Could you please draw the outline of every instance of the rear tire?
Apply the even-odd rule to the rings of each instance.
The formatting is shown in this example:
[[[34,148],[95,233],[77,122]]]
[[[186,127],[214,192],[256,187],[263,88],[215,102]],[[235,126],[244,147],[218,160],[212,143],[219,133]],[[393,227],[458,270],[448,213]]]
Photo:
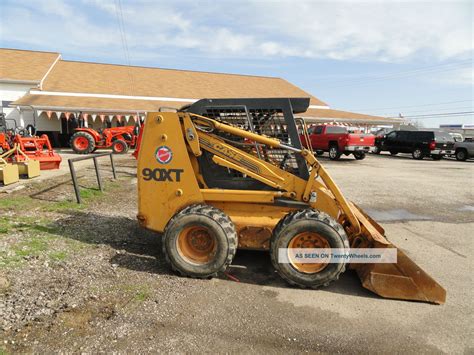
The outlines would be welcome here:
[[[316,155],[318,156],[322,156],[324,153],[324,151],[322,150],[316,150]]]
[[[122,140],[118,139],[119,140],[115,140],[112,144],[112,150],[114,154],[126,154],[129,148],[126,142]]]
[[[89,133],[79,131],[81,132],[77,132],[71,137],[70,144],[70,145],[74,152],[78,154],[88,154],[92,153],[95,149],[95,143],[94,139]]]
[[[280,263],[278,259],[279,248],[290,248],[294,245],[298,248],[308,247],[313,248],[318,248],[322,245],[330,246],[328,248],[339,248],[349,250],[349,241],[343,227],[335,220],[325,213],[315,210],[307,209],[292,212],[282,218],[274,229],[270,244],[270,249],[272,264],[282,278],[292,285],[296,285],[303,288],[316,288],[329,285],[329,283],[338,279],[340,275],[345,271],[346,261],[342,260],[338,263],[316,264]],[[306,246],[299,246],[293,242],[300,239],[304,233],[306,235],[301,239],[306,240]],[[312,236],[316,235],[313,240]],[[323,265],[322,270],[320,265]]]
[[[456,151],[455,156],[456,156],[456,160],[461,161],[466,161],[467,159],[467,151],[463,149],[460,149]]]
[[[421,148],[415,148],[412,153],[412,157],[417,160],[422,160],[424,157],[424,155]]]
[[[374,150],[373,148],[372,153],[376,154],[380,154],[381,152],[381,150],[379,146],[374,146]]]
[[[396,151],[390,151],[390,154],[393,156],[395,156],[399,153]]]
[[[339,160],[341,153],[337,145],[331,145],[329,148],[329,156],[330,160]]]
[[[353,154],[356,160],[361,160],[365,159],[366,155],[364,152],[354,152]]]
[[[165,230],[163,242],[163,252],[167,261],[175,271],[182,275],[197,278],[207,278],[212,277],[225,270],[231,264],[236,252],[238,240],[234,225],[228,216],[218,209],[208,205],[191,205],[178,212],[168,223]]]

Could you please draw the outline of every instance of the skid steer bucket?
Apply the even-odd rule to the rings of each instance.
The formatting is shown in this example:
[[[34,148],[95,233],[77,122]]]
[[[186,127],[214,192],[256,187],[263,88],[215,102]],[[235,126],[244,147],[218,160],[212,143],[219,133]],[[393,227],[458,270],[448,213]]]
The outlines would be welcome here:
[[[1,157],[0,158],[0,180],[4,185],[8,185],[19,181],[19,174],[17,165],[11,164],[6,161]]]
[[[350,267],[356,271],[362,283],[363,287],[385,298],[421,301],[430,303],[441,304],[445,303],[446,297],[446,290],[424,271],[401,250],[394,245],[385,238],[383,229],[359,208],[351,203],[351,208],[361,224],[361,236],[355,238],[359,243],[358,247],[387,248],[397,248],[397,263],[352,264]]]

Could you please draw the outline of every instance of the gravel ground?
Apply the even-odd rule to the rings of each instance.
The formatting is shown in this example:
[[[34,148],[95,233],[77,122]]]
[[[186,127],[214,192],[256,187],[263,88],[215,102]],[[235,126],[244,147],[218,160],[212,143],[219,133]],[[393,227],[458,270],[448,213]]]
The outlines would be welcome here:
[[[267,252],[239,251],[229,272],[241,282],[233,282],[224,275],[211,280],[197,280],[179,277],[170,272],[163,260],[159,236],[138,228],[136,221],[136,192],[135,161],[125,157],[118,158],[119,180],[112,182],[105,166],[103,173],[106,184],[103,195],[96,190],[93,170],[85,166],[79,172],[85,204],[79,207],[74,203],[68,176],[57,176],[46,181],[26,184],[24,189],[0,197],[0,353],[33,352],[187,352],[353,352],[473,353],[472,251],[474,164],[447,160],[418,162],[406,157],[370,156],[361,162],[347,157],[337,163],[321,159],[347,196],[367,210],[384,225],[389,237],[448,290],[448,302],[441,306],[381,299],[362,288],[355,274],[348,272],[336,283],[320,291],[289,288],[273,271]]]

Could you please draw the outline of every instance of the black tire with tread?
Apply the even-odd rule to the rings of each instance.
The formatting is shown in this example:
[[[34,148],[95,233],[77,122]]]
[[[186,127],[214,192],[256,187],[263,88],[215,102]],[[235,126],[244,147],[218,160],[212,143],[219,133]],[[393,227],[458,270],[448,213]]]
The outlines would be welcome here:
[[[468,157],[467,151],[464,149],[458,149],[455,154],[456,160],[461,161],[466,161]]]
[[[394,150],[390,151],[390,154],[393,156],[395,156],[399,153],[396,151],[392,151]]]
[[[412,153],[412,157],[416,160],[421,160],[425,157],[424,156],[422,149],[419,147],[415,147]],[[419,150],[419,154],[418,152]]]
[[[78,154],[89,154],[96,150],[95,146],[95,142],[94,139],[89,133],[80,131],[73,134],[70,140],[70,145],[73,151]],[[87,149],[83,150],[78,150],[73,143],[76,137],[83,137],[87,139],[89,143]]]
[[[124,154],[128,152],[129,148],[128,144],[123,140],[119,139],[118,139],[114,141],[113,142],[111,147],[114,154]],[[122,151],[117,151],[116,146],[116,145],[120,145],[124,148],[123,149]]]
[[[340,157],[342,153],[339,150],[338,146],[335,144],[331,144],[329,148],[329,156],[330,160],[339,160]],[[335,155],[331,155],[331,151],[332,149],[335,150]]]
[[[353,155],[356,160],[361,160],[365,159],[366,155],[366,153],[364,152],[358,151],[360,152],[354,152]]]
[[[231,263],[236,253],[238,243],[238,239],[234,224],[226,214],[220,210],[212,206],[200,204],[196,204],[187,207],[178,212],[171,218],[166,227],[163,236],[163,253],[167,262],[171,267],[175,271],[181,275],[196,278],[210,278],[215,276],[219,273],[224,272]],[[176,239],[180,231],[188,225],[205,224],[210,229],[214,228],[218,235],[216,237],[218,244],[216,256],[213,260],[205,264],[191,264],[180,256],[176,246]]]
[[[290,284],[303,288],[316,288],[328,286],[331,282],[336,281],[346,268],[346,261],[341,261],[341,263],[333,263],[329,265],[319,273],[309,274],[305,274],[298,271],[290,264],[278,263],[278,248],[287,248],[289,242],[294,235],[288,234],[292,230],[288,228],[293,225],[295,230],[307,230],[316,226],[327,232],[328,236],[325,236],[330,244],[331,248],[343,248],[348,250],[350,246],[348,238],[341,224],[327,214],[323,212],[311,209],[306,209],[297,211],[291,212],[281,219],[274,229],[270,243],[270,252],[272,264],[282,278]]]

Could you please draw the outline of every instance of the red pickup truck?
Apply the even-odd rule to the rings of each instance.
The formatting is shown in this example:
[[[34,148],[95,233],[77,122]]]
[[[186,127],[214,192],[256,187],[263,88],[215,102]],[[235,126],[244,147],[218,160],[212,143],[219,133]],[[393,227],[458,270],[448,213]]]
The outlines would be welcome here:
[[[360,134],[348,133],[348,127],[332,125],[317,125],[309,128],[308,132],[311,145],[317,155],[321,155],[325,152],[329,152],[329,158],[332,160],[338,160],[342,154],[348,155],[353,154],[356,160],[360,160],[364,159],[366,153],[374,149],[375,136],[371,134]],[[303,146],[308,147],[305,137],[302,135],[300,136]]]

